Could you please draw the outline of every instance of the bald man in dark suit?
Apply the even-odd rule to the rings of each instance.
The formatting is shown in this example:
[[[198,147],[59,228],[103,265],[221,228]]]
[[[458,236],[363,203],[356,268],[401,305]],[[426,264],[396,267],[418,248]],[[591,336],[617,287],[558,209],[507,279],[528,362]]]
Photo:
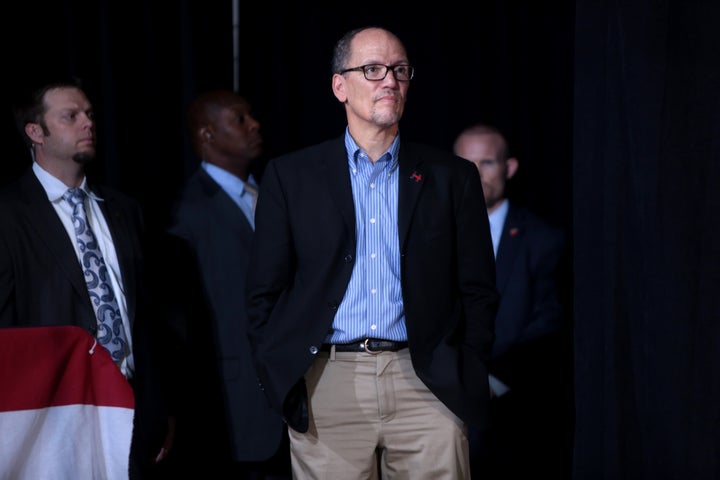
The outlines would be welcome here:
[[[467,441],[467,425],[483,426],[489,394],[486,365],[493,340],[493,323],[498,299],[491,241],[479,176],[473,164],[440,149],[400,139],[399,123],[414,70],[399,39],[386,29],[369,27],[348,32],[335,46],[332,64],[332,92],[345,109],[348,124],[343,135],[270,161],[263,175],[248,274],[249,333],[261,386],[275,410],[282,413],[289,425],[294,478],[400,478],[454,480],[470,478]]]
[[[480,173],[496,256],[497,287],[501,298],[495,324],[496,337],[490,364],[491,417],[488,429],[471,431],[471,446],[474,464],[481,465],[488,479],[524,477],[536,473],[556,478],[569,478],[569,432],[571,428],[572,404],[570,400],[571,364],[569,327],[563,300],[563,279],[566,257],[566,241],[564,233],[526,208],[515,204],[507,198],[506,185],[519,169],[519,160],[510,154],[508,143],[503,134],[493,125],[476,124],[462,130],[454,144],[454,153],[474,162]]]
[[[251,478],[255,480],[289,478],[289,458],[286,429],[282,417],[271,409],[264,395],[257,387],[257,377],[250,353],[245,296],[245,278],[254,226],[254,210],[259,183],[252,173],[263,150],[260,126],[247,99],[230,90],[213,90],[199,94],[188,108],[187,117],[190,139],[200,164],[184,185],[174,206],[167,234],[166,252],[177,271],[173,280],[176,302],[170,315],[179,339],[179,359],[173,367],[178,377],[174,382],[179,388],[175,396],[182,407],[178,416],[177,449],[172,459],[173,466],[179,474],[191,468],[217,479]],[[191,384],[184,380],[188,376],[195,379]]]

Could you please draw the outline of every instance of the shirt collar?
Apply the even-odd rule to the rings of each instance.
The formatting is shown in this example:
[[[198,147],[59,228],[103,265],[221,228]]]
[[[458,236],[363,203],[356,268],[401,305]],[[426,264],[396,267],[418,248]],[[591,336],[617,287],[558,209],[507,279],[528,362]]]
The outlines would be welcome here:
[[[346,127],[344,140],[350,167],[355,169],[357,162],[357,157],[361,150],[349,132],[349,127]],[[392,172],[398,167],[398,154],[400,145],[399,136],[399,132],[395,137],[391,145],[383,156],[390,154],[389,163],[389,171]]]
[[[37,162],[33,162],[32,168],[34,173],[45,190],[49,200],[53,202],[59,201],[70,187],[68,186],[41,167]],[[88,197],[92,198],[98,201],[102,201],[103,200],[87,188],[87,178],[84,176],[79,188],[84,191]]]
[[[232,195],[243,196],[245,189],[245,183],[240,178],[224,169],[208,162],[202,160],[201,167],[226,191]],[[255,179],[251,173],[248,178],[248,183],[257,188],[257,184]]]
[[[508,199],[504,199],[498,208],[488,216],[493,244],[494,249],[496,256],[503,230],[505,221],[509,208],[509,203]]]

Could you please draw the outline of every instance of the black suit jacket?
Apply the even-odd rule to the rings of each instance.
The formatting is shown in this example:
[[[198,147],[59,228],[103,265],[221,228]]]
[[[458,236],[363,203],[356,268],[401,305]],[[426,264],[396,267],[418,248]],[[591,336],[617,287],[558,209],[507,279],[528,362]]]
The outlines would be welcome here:
[[[489,368],[490,373],[510,388],[506,394],[494,397],[490,403],[490,420],[487,431],[470,432],[471,468],[479,468],[491,478],[530,478],[541,471],[553,478],[570,478],[574,411],[572,385],[572,366],[573,358],[571,325],[565,308],[566,302],[567,247],[564,233],[525,209],[511,203],[503,230],[496,260],[497,284],[501,299],[496,319],[496,340]]]
[[[348,161],[342,137],[270,161],[263,175],[263,185],[256,212],[256,227],[248,276],[249,334],[261,383],[274,407],[285,415],[290,427],[302,432],[308,430],[307,395],[303,377],[325,339],[347,287],[356,259],[355,216]],[[399,152],[398,238],[401,255],[401,279],[410,353],[418,376],[456,415],[469,424],[483,425],[489,393],[486,367],[493,339],[493,324],[497,303],[494,261],[485,204],[476,167],[470,162],[435,148],[402,142]]]
[[[561,346],[560,341],[567,326],[562,298],[562,277],[566,245],[565,234],[525,208],[510,204],[499,245],[496,262],[497,286],[501,299],[495,323],[496,338],[493,348],[493,358],[489,372],[513,389],[542,382],[559,373],[557,369],[564,366],[556,362],[564,352],[557,350]]]
[[[19,179],[3,187],[0,193],[0,327],[72,325],[81,327],[94,336],[97,330],[97,321],[73,244],[50,202],[44,189],[32,171],[28,169]],[[99,202],[113,239],[123,280],[131,329],[135,367],[133,382],[136,401],[132,456],[139,462],[140,468],[151,467],[154,456],[160,451],[168,426],[160,380],[156,376],[151,329],[146,315],[143,218],[140,207],[134,200],[112,189],[94,186],[92,190],[105,201]]]
[[[226,431],[230,457],[237,461],[260,461],[271,457],[278,448],[285,432],[283,418],[273,410],[257,384],[257,376],[253,365],[247,333],[247,321],[245,297],[245,277],[253,229],[245,215],[227,194],[202,168],[198,168],[185,186],[175,207],[169,234],[176,239],[173,262],[184,259],[176,268],[182,293],[176,296],[181,307],[173,320],[180,334],[180,341],[186,351],[181,357],[189,360],[191,364],[182,369],[184,375],[196,379],[180,397],[195,398],[186,405],[187,416],[179,418],[191,421],[193,416],[203,421],[191,427],[195,437],[193,451],[203,447],[200,443],[210,445]],[[206,388],[198,388],[198,381]],[[226,449],[221,443],[217,449]]]

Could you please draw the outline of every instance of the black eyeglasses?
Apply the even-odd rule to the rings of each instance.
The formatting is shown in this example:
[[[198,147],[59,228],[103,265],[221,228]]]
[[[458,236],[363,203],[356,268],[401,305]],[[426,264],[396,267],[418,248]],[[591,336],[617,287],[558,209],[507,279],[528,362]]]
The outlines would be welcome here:
[[[404,82],[410,81],[414,75],[414,67],[406,64],[402,64],[391,66],[380,64],[369,64],[346,69],[338,73],[343,74],[353,71],[361,71],[367,80],[372,81],[380,81],[386,78],[388,71],[392,70],[394,76],[397,81]]]

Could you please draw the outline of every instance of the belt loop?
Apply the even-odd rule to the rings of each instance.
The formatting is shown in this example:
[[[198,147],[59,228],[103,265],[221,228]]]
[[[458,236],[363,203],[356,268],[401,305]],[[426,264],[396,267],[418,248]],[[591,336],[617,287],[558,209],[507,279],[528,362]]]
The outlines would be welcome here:
[[[334,344],[332,344],[330,349],[330,353],[329,360],[331,361],[335,361],[336,357],[336,345]]]

